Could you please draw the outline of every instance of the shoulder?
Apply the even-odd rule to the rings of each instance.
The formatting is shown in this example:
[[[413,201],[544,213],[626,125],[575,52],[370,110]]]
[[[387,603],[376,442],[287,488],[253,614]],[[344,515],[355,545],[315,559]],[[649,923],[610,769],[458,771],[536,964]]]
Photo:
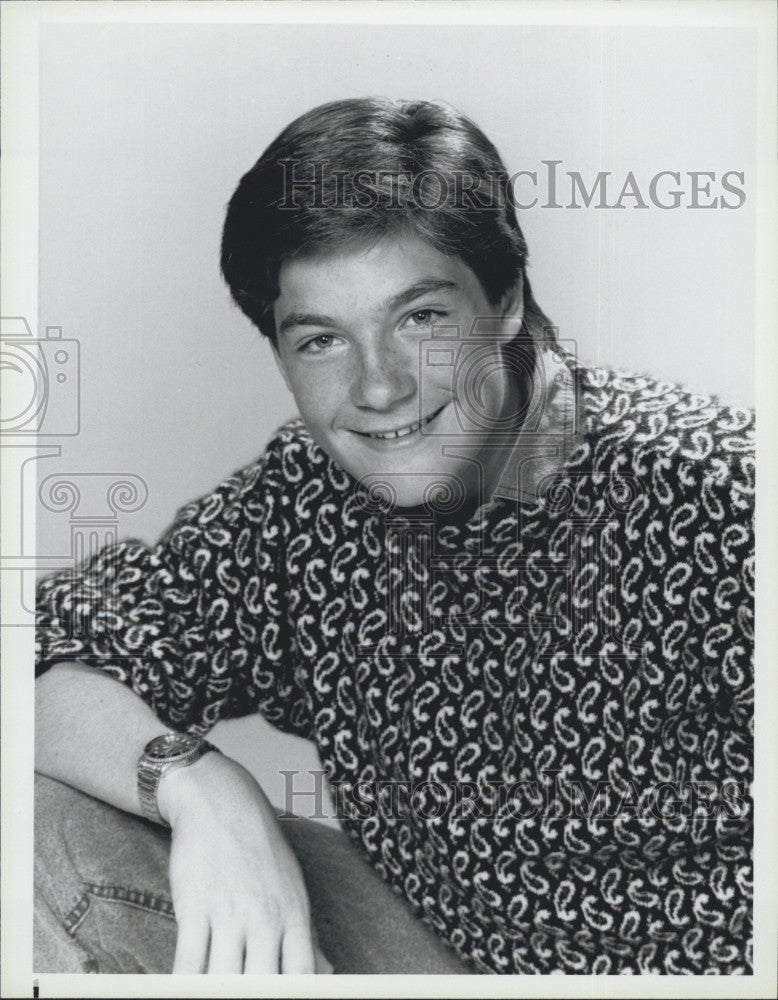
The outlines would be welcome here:
[[[295,417],[282,425],[275,431],[261,455],[226,478],[210,492],[182,506],[167,536],[175,536],[179,544],[201,537],[204,532],[211,536],[221,532],[232,532],[251,525],[261,529],[277,519],[283,507],[294,504],[298,497],[317,485],[326,483],[337,488],[345,488],[347,478],[312,439],[301,418]]]
[[[681,384],[638,373],[579,366],[578,371],[582,402],[581,439],[593,468],[605,472],[621,468],[650,476],[659,471],[699,484],[720,485],[737,482],[753,484],[755,415],[753,409],[721,402],[715,395],[699,393]]]

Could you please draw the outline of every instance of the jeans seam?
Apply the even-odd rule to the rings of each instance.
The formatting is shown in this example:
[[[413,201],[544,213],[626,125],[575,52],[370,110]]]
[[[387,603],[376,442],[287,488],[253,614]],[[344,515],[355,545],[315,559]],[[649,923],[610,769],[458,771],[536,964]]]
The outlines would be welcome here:
[[[64,918],[63,924],[66,931],[71,937],[75,938],[78,928],[86,916],[90,908],[90,898],[85,892],[78,900],[75,905]]]
[[[82,886],[85,890],[85,895],[70,914],[74,914],[86,902],[78,922],[82,920],[89,908],[89,895],[108,902],[120,903],[148,911],[173,920],[175,919],[173,904],[169,898],[144,890],[133,889],[126,886],[85,882]]]

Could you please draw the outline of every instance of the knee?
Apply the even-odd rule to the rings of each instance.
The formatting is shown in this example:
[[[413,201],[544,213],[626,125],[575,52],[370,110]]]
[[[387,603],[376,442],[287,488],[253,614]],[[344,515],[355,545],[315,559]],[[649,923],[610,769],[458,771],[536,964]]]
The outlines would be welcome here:
[[[81,891],[81,879],[69,841],[69,836],[78,817],[79,793],[55,780],[36,774],[34,789],[34,872],[35,912],[44,927],[62,922],[64,916],[74,905]]]
[[[36,774],[34,789],[34,828],[36,877],[48,871],[59,879],[73,868],[78,857],[89,844],[90,839],[99,839],[100,821],[100,804],[86,795],[52,778]]]
[[[54,971],[161,972],[171,968],[175,934],[167,873],[170,837],[162,830],[52,779],[35,775],[35,950],[37,969]]]
[[[84,883],[135,885],[141,876],[154,892],[168,893],[169,836],[166,831],[48,777],[35,775],[35,856],[36,886],[43,888],[53,885],[69,894]]]
[[[70,854],[67,843],[68,836],[78,819],[81,794],[54,779],[36,773],[34,784],[34,830],[36,883],[40,874],[47,869],[62,872],[66,869]]]
[[[52,778],[36,773],[34,777],[34,807],[36,846],[39,840],[49,841],[49,834],[59,835],[63,831],[65,818],[70,815],[78,815],[80,800],[86,797],[74,789]]]

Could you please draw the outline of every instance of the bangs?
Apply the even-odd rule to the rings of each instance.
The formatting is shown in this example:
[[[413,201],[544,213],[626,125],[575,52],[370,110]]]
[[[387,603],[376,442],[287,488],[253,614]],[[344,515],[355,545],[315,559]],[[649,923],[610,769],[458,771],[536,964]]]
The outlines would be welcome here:
[[[288,126],[242,179],[228,207],[222,242],[222,270],[236,303],[267,337],[275,338],[271,307],[279,293],[279,271],[284,260],[373,246],[386,236],[421,238],[443,254],[460,258],[476,275],[490,303],[497,304],[524,273],[528,253],[508,190],[508,177],[497,150],[475,124],[449,106],[433,102],[400,102],[367,99],[338,102],[315,109]]]

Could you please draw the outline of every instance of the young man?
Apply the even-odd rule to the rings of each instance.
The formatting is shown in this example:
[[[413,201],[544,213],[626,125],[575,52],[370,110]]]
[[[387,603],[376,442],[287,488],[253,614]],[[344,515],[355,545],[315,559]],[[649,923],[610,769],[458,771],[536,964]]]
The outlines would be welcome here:
[[[182,512],[156,547],[128,541],[102,553],[77,573],[41,583],[37,740],[39,780],[36,940],[38,970],[392,972],[746,973],[751,971],[751,733],[753,582],[753,414],[652,378],[585,368],[563,349],[533,298],[507,176],[494,146],[468,119],[442,104],[362,100],[318,107],[287,127],[242,180],[227,209],[221,266],[236,302],[270,341],[302,417],[281,428],[261,458]],[[260,711],[280,728],[315,740],[355,850],[298,819],[281,824],[253,777],[201,739],[218,719]]]

